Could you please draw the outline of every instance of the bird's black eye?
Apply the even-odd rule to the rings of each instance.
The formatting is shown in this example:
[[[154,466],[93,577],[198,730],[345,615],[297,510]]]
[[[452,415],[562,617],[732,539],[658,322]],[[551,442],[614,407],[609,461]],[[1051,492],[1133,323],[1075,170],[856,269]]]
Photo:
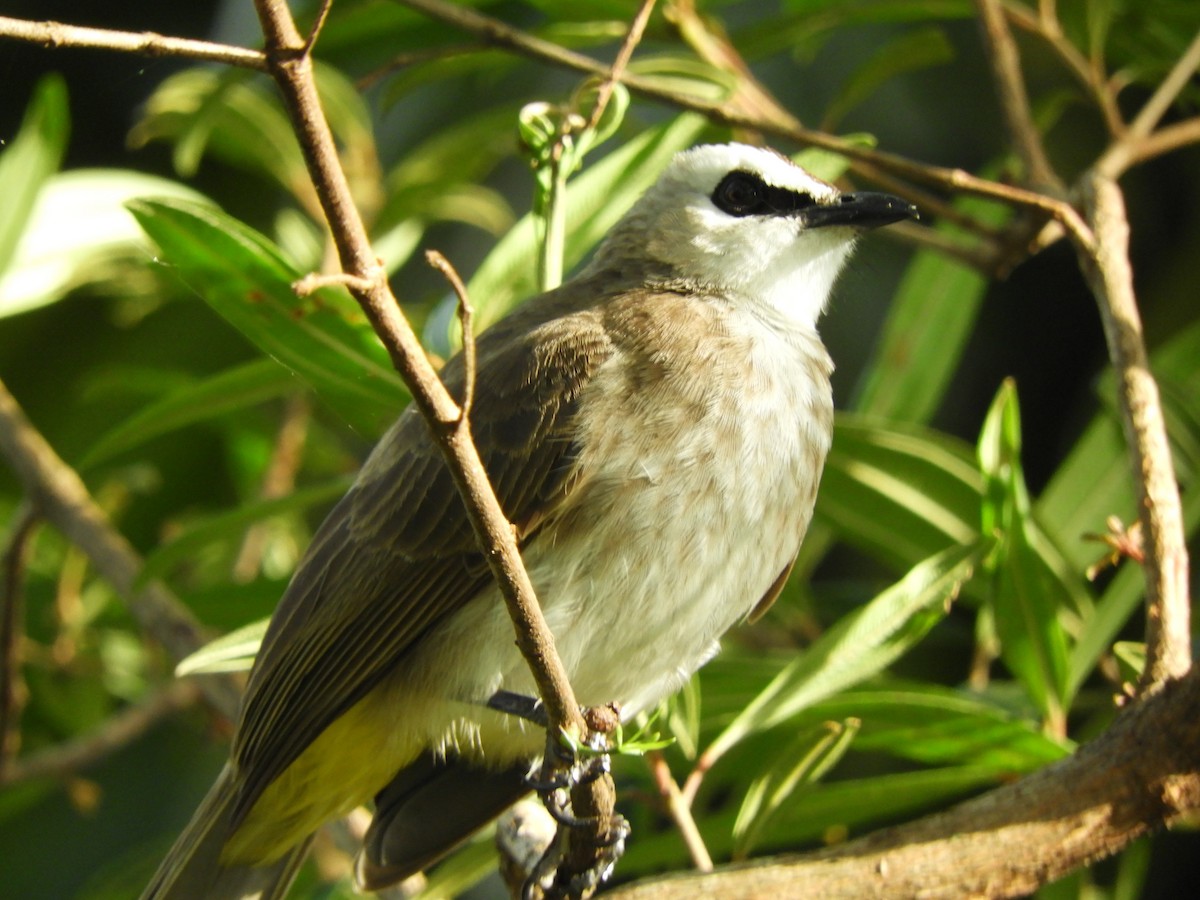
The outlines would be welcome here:
[[[721,210],[733,216],[740,217],[769,212],[768,198],[770,189],[758,176],[742,171],[734,171],[726,175],[717,186],[712,196],[712,202]]]

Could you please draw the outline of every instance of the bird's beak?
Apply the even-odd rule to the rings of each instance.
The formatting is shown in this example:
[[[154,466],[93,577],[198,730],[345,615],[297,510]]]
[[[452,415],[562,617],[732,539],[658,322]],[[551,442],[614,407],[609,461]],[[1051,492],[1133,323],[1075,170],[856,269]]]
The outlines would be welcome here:
[[[842,193],[832,204],[807,206],[799,213],[806,228],[833,226],[848,226],[861,229],[868,229],[883,226],[907,218],[918,219],[919,215],[916,206],[894,195],[875,192]]]

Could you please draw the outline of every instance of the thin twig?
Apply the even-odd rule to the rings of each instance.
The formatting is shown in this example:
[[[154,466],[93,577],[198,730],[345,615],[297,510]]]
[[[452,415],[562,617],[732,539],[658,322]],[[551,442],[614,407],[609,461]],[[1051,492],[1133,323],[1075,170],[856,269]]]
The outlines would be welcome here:
[[[377,68],[357,78],[354,85],[361,91],[365,91],[393,72],[410,66],[472,54],[486,48],[483,43],[466,43],[461,45],[427,48],[399,54]]]
[[[646,755],[646,760],[659,792],[692,860],[695,869],[702,872],[713,871],[713,861],[693,816],[690,805],[672,776],[669,766],[663,754],[659,751],[648,751]]]
[[[1188,145],[1200,143],[1200,117],[1193,118],[1166,126],[1151,134],[1132,148],[1125,168],[1129,168]]]
[[[1188,47],[1139,112],[1129,127],[1128,131],[1109,147],[1096,165],[1096,171],[1108,178],[1118,178],[1139,156],[1140,147],[1151,139],[1154,129],[1180,93],[1195,76],[1200,64],[1200,32],[1198,32]]]
[[[188,608],[159,581],[138,584],[143,563],[128,541],[117,532],[89,493],[76,472],[62,461],[41,435],[32,426],[12,396],[0,380],[0,448],[38,512],[88,557],[94,567],[122,598],[143,631],[160,643],[176,662],[205,644],[208,638]],[[239,704],[239,688],[231,678],[207,676],[199,682],[208,702],[229,719],[236,717]]]
[[[299,391],[286,398],[281,421],[257,496],[264,500],[282,497],[293,491],[307,438],[310,413],[310,406],[307,394]],[[246,530],[232,567],[233,580],[240,583],[248,582],[257,576],[262,567],[264,552],[274,525],[270,520],[255,523]]]
[[[1063,34],[1052,4],[1044,4],[1039,15],[1034,15],[1027,6],[1016,2],[1004,2],[1004,13],[1012,23],[1045,41],[1055,53],[1070,73],[1085,89],[1100,111],[1110,135],[1117,137],[1125,131],[1126,126],[1123,120],[1113,92],[1103,77],[1103,73],[1097,73],[1094,67]]]
[[[1011,139],[1024,165],[1029,182],[1036,187],[1062,194],[1062,185],[1047,158],[1040,135],[1034,123],[1020,63],[1019,54],[998,0],[976,0],[984,39],[983,43],[990,63],[997,93]]]
[[[476,350],[473,323],[474,311],[465,284],[455,268],[443,254],[436,250],[427,250],[426,255],[428,263],[445,277],[457,297],[458,303],[457,308],[461,331],[464,377],[463,395],[459,402],[459,428],[468,421],[474,400],[476,376]]]
[[[504,598],[514,626],[518,646],[530,669],[549,718],[548,740],[557,739],[560,730],[585,740],[588,731],[521,559],[515,535],[496,498],[469,431],[455,427],[460,411],[431,367],[414,332],[403,315],[385,277],[374,274],[378,268],[364,224],[356,208],[317,94],[311,57],[301,52],[304,45],[285,0],[255,0],[255,7],[263,29],[271,73],[283,97],[333,237],[344,272],[353,279],[349,286],[412,394],[414,403],[428,422],[464,502],[477,539]],[[611,779],[603,778],[572,790],[572,801],[581,816],[590,816],[595,809],[602,813],[590,831],[597,854],[608,829],[614,797]]]
[[[80,770],[98,763],[138,738],[157,722],[194,704],[200,696],[200,689],[196,682],[176,680],[146,699],[112,716],[93,733],[38,752],[15,762],[0,778],[0,783],[10,785],[38,778],[63,778],[76,775]]]
[[[621,83],[641,96],[681,109],[696,112],[719,124],[748,129],[804,145],[820,147],[840,154],[855,162],[869,162],[912,181],[1038,210],[1060,221],[1067,231],[1085,240],[1090,233],[1076,210],[1067,203],[1042,194],[977,177],[964,170],[917,163],[897,155],[863,147],[837,137],[803,127],[796,123],[761,119],[731,108],[727,105],[664,89],[656,84],[626,72]],[[595,60],[534,36],[472,9],[436,0],[399,0],[405,5],[438,20],[476,35],[491,45],[500,46],[541,62],[595,75],[604,75],[608,70]]]
[[[0,559],[0,660],[0,782],[8,770],[19,748],[19,719],[24,700],[24,689],[20,649],[24,631],[24,588],[25,568],[36,528],[40,518],[32,505],[26,501],[20,504],[15,514],[9,538]]]
[[[301,52],[305,55],[310,55],[314,48],[326,21],[332,5],[332,0],[321,0],[321,5],[306,37],[303,48]]]
[[[621,81],[635,48],[641,40],[655,4],[655,0],[643,0],[617,53],[607,77],[602,82],[598,90],[596,102],[586,127],[590,130],[596,129],[610,100],[617,84]]]
[[[1182,512],[1158,389],[1149,367],[1128,254],[1129,227],[1122,192],[1115,180],[1093,171],[1081,183],[1089,223],[1096,237],[1092,249],[1076,247],[1080,265],[1099,306],[1113,368],[1117,376],[1119,407],[1131,464],[1144,543],[1147,612],[1146,661],[1142,682],[1143,690],[1155,690],[1168,680],[1183,676],[1191,667],[1188,561]]]
[[[71,25],[53,21],[32,21],[0,16],[0,37],[38,44],[47,48],[77,47],[113,50],[151,57],[182,57],[200,61],[215,62],[262,71],[266,69],[266,55],[256,50],[204,41],[166,36],[152,32],[128,32]]]

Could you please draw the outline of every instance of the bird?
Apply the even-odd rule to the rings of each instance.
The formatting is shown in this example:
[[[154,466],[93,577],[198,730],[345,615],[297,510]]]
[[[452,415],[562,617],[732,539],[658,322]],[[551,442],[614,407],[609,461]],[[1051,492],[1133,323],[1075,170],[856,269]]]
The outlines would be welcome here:
[[[527,302],[477,337],[471,433],[521,553],[578,701],[585,708],[616,703],[624,720],[656,705],[711,659],[727,629],[761,615],[783,589],[809,524],[833,430],[832,363],[816,324],[860,234],[917,215],[916,207],[892,194],[841,191],[771,149],[729,142],[682,150],[610,231],[575,277]],[[227,765],[142,895],[147,900],[283,896],[318,826],[374,799],[374,816],[355,865],[359,887],[373,891],[427,868],[529,791],[528,772],[545,747],[542,729],[488,705],[497,696],[537,697],[504,603],[473,536],[464,507],[425,421],[410,406],[374,447],[352,486],[319,526],[273,616],[249,677]],[[465,385],[462,356],[447,362],[442,377],[456,397]]]

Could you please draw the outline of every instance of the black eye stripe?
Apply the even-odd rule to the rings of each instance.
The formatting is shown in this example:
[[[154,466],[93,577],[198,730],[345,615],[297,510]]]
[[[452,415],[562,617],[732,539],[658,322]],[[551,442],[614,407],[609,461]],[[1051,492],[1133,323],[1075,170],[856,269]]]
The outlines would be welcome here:
[[[786,215],[812,206],[815,202],[811,195],[766,184],[759,176],[749,172],[738,170],[727,174],[715,188],[711,200],[721,210],[736,217],[755,215]]]

